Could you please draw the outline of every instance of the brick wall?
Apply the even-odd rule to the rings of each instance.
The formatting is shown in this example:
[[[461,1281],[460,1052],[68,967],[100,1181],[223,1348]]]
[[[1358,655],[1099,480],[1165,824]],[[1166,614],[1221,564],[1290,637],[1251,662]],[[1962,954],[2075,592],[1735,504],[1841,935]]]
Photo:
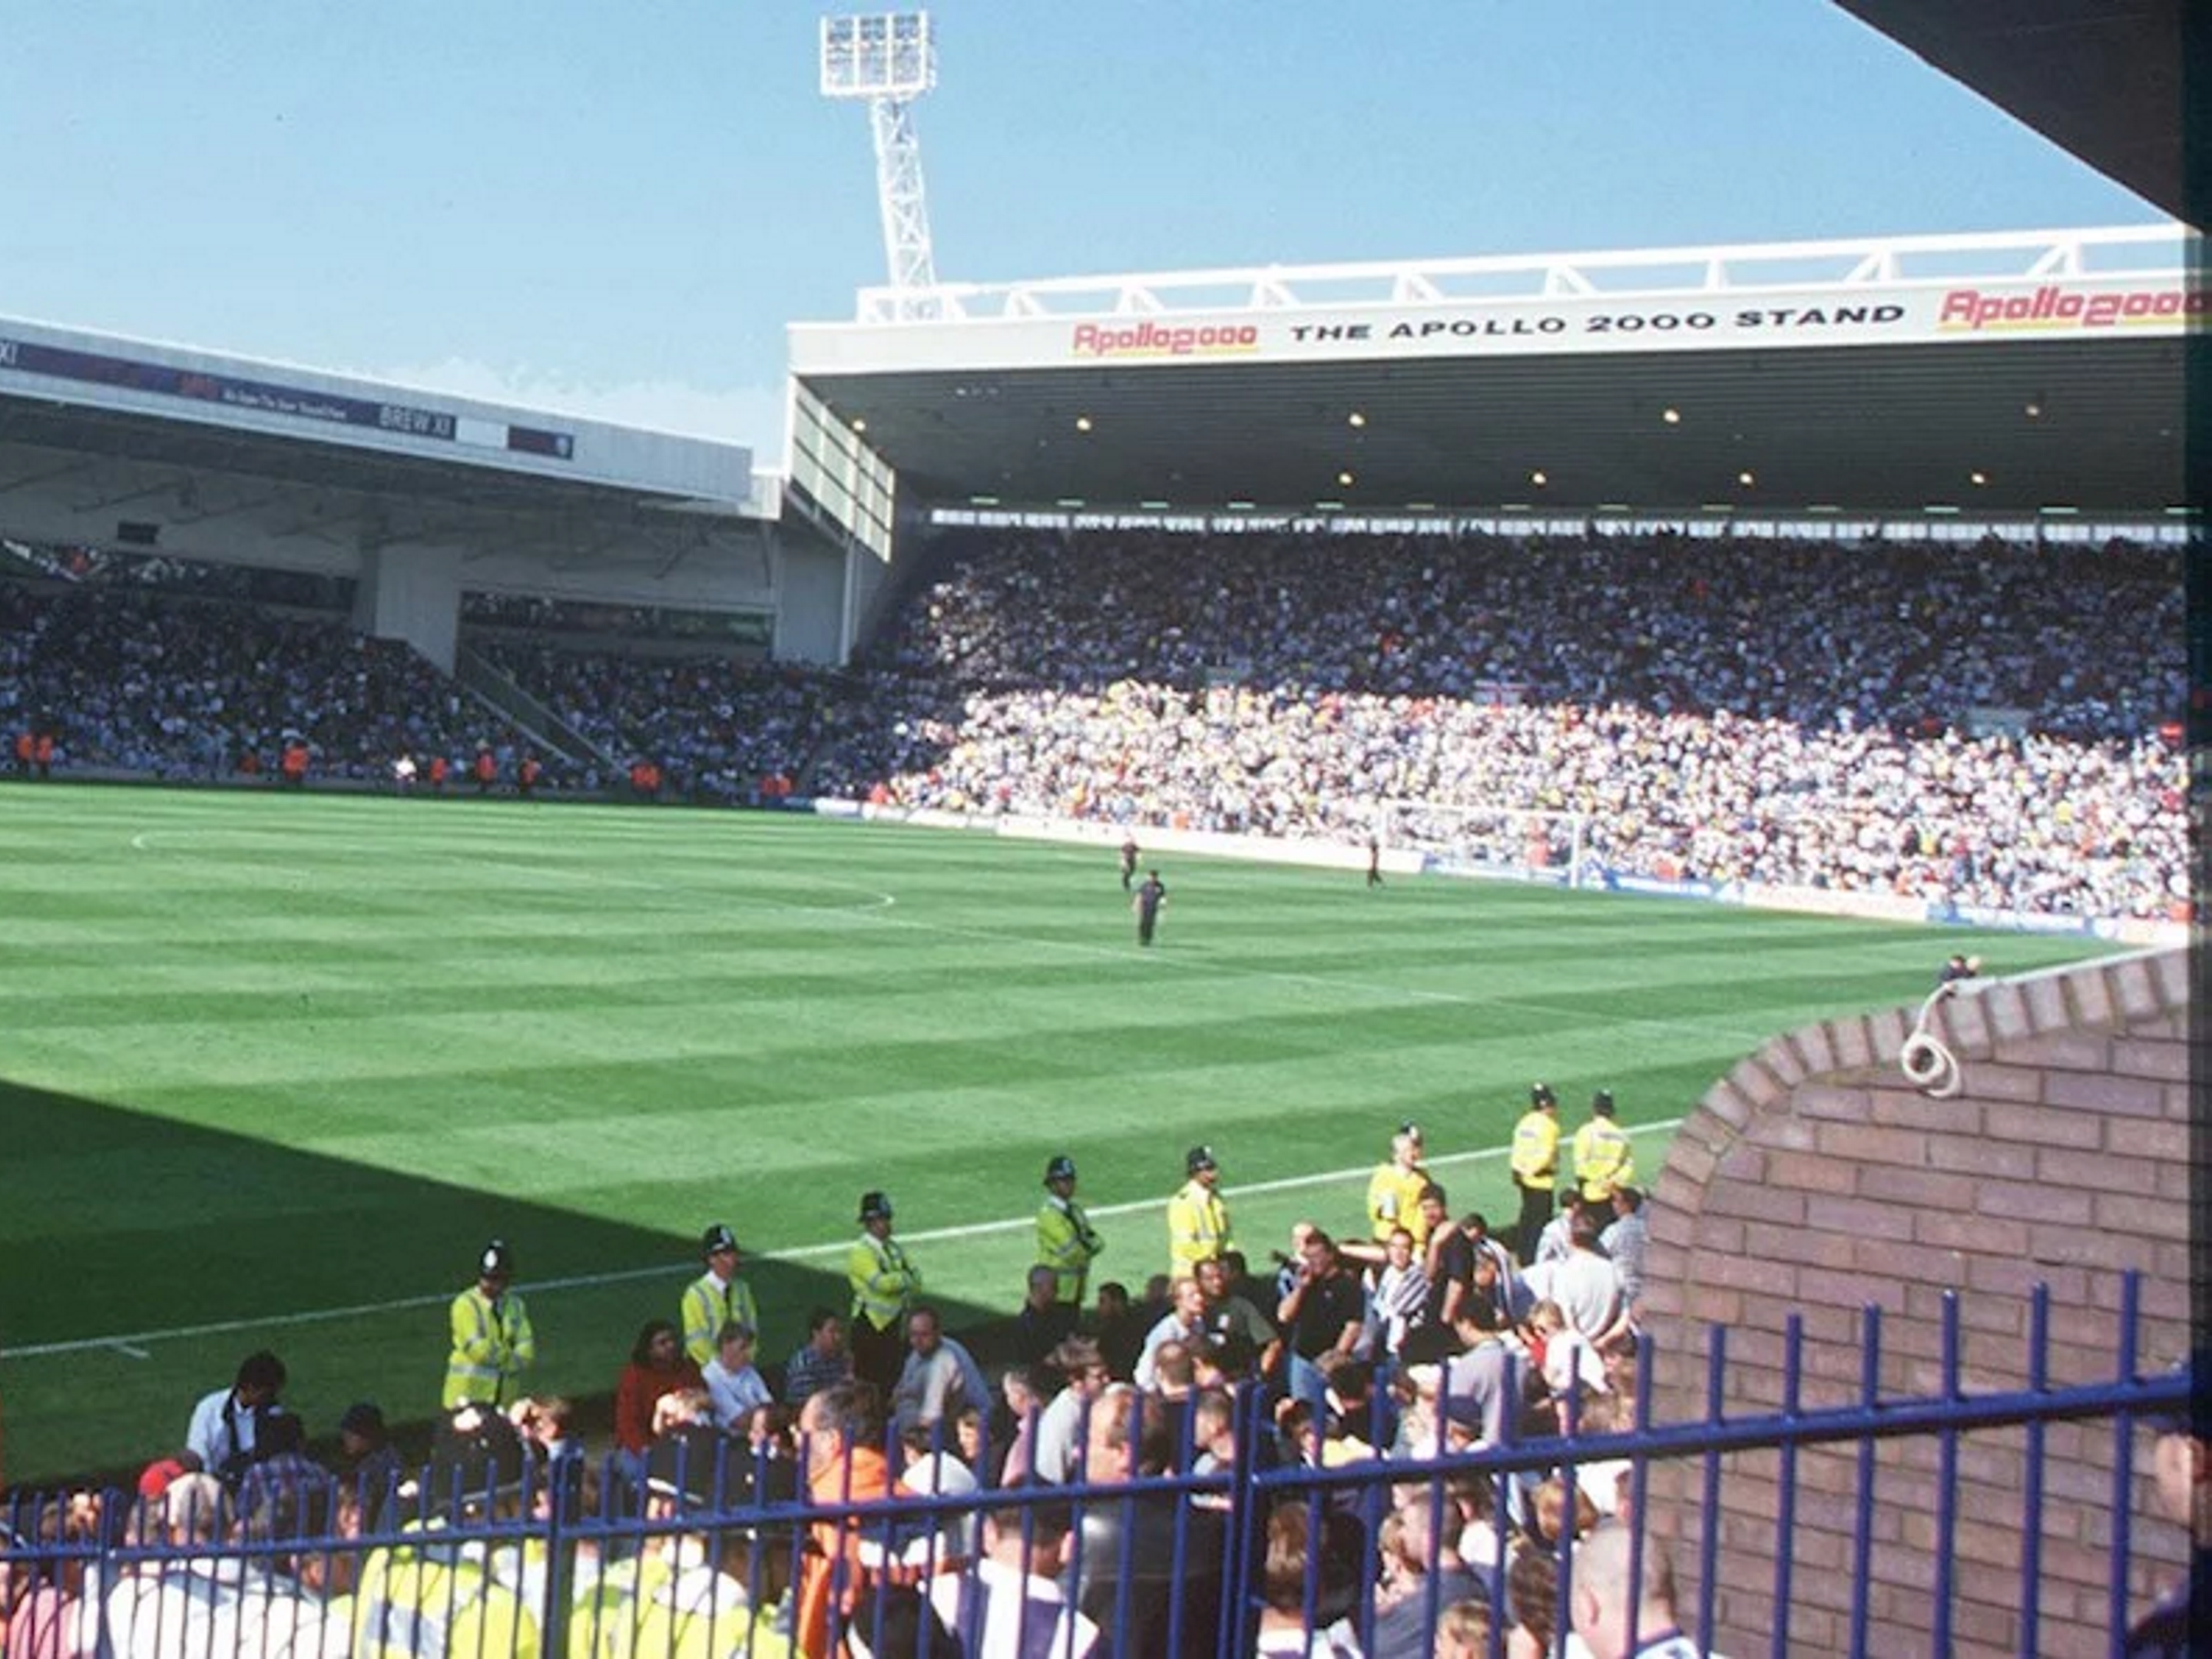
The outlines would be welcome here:
[[[1944,1293],[1959,1293],[1962,1383],[1968,1391],[2027,1387],[2029,1287],[2051,1286],[2050,1382],[2107,1381],[2115,1374],[2122,1273],[2144,1273],[2140,1352],[2151,1370],[2189,1350],[2189,957],[2176,951],[1984,985],[1938,1005],[1931,1027],[1961,1063],[1963,1093],[1933,1100],[1906,1083],[1897,1060],[1917,1009],[1898,1010],[1810,1027],[1770,1042],[1713,1088],[1682,1126],[1651,1196],[1647,1322],[1656,1340],[1655,1421],[1694,1420],[1704,1415],[1711,1323],[1726,1327],[1727,1410],[1741,1416],[1780,1407],[1786,1320],[1796,1313],[1805,1333],[1799,1398],[1807,1407],[1853,1403],[1861,1394],[1863,1307],[1881,1308],[1881,1389],[1890,1395],[1939,1392]],[[2048,1429],[2038,1653],[2104,1655],[2114,1432],[2108,1424]],[[2021,1635],[2024,1428],[1960,1437],[1952,1652],[2016,1654]],[[1875,1458],[1869,1650],[1897,1657],[1929,1652],[1939,1478],[1933,1441],[1887,1441]],[[1847,1650],[1859,1471],[1856,1449],[1800,1454],[1789,1630],[1792,1654]],[[1725,1459],[1711,1641],[1723,1652],[1765,1651],[1772,1640],[1780,1462],[1769,1452]],[[2179,1573],[2179,1530],[2156,1516],[2146,1474],[2148,1436],[2136,1432],[2131,1613]],[[1677,1465],[1654,1474],[1651,1522],[1674,1536],[1686,1611],[1695,1605],[1700,1469]]]

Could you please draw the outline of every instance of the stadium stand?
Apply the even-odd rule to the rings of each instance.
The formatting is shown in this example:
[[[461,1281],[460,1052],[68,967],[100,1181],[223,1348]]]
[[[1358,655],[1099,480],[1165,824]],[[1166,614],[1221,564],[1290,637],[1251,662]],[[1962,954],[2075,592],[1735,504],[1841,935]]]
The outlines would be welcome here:
[[[0,582],[0,722],[12,730],[34,723],[56,733],[58,766],[84,771],[115,770],[177,781],[232,777],[244,769],[275,776],[279,750],[295,732],[309,744],[316,778],[381,779],[401,752],[461,757],[489,741],[505,769],[526,740],[402,644],[365,637],[333,616],[185,596],[154,584],[40,591],[23,582]]]
[[[797,792],[958,811],[1361,842],[1389,799],[1583,814],[1589,861],[1635,877],[1774,884],[1893,894],[2035,915],[2168,919],[2188,903],[2179,552],[2131,546],[1901,545],[1609,538],[1533,544],[1291,538],[1261,542],[979,537],[893,617],[855,673],[762,665],[738,657],[577,648],[567,621],[477,641],[480,658],[621,763],[650,757],[687,799],[749,805]],[[321,774],[374,778],[399,750],[462,752],[491,740],[505,775],[521,738],[398,646],[356,639],[333,619],[186,606],[132,590],[35,594],[15,584],[2,599],[13,700],[0,719],[55,710],[64,765],[120,767],[169,777],[220,775],[296,728],[325,750]]]
[[[604,752],[620,757],[652,757],[672,775],[678,791],[702,804],[755,805],[772,799],[802,765],[811,743],[817,704],[829,677],[817,671],[760,666],[720,656],[669,659],[501,640],[482,641],[477,647],[486,661],[553,709]]]
[[[816,791],[916,805],[1358,841],[1386,798],[1588,812],[1595,859],[1621,871],[1933,895],[2025,912],[2161,917],[2186,899],[2179,554],[2126,547],[2069,551],[1986,543],[1953,556],[1873,544],[1592,540],[1559,545],[1288,540],[1253,547],[1160,540],[1052,544],[1017,538],[969,555],[919,596],[872,654],[861,720],[829,734],[812,772]]]

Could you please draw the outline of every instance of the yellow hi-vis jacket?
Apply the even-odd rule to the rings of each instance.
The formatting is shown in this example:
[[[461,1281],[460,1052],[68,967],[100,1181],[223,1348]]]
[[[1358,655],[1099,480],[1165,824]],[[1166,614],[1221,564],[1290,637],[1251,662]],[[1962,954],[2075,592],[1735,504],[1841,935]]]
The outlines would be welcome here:
[[[1177,1277],[1193,1276],[1197,1261],[1218,1256],[1233,1248],[1226,1204],[1217,1191],[1192,1178],[1170,1198],[1166,1209],[1171,1273]]]
[[[586,1594],[579,1595],[570,1613],[568,1659],[790,1659],[793,1650],[789,1638],[775,1628],[772,1608],[757,1612],[747,1602],[744,1585],[704,1565],[673,1568],[661,1554],[617,1563]]]
[[[921,1287],[922,1279],[896,1241],[864,1231],[848,1252],[847,1272],[853,1295],[852,1314],[881,1332],[895,1328]]]
[[[537,1619],[515,1592],[485,1571],[482,1545],[438,1540],[435,1529],[410,1528],[422,1540],[368,1553],[356,1595],[352,1659],[539,1659],[540,1640]]]
[[[1584,1199],[1603,1198],[1612,1188],[1632,1182],[1634,1171],[1632,1149],[1628,1135],[1610,1118],[1595,1116],[1578,1128],[1571,1145],[1574,1176]]]
[[[535,1337],[523,1298],[509,1291],[495,1304],[474,1285],[453,1298],[450,1311],[451,1350],[441,1397],[442,1407],[448,1412],[469,1401],[504,1408],[520,1395],[520,1374],[535,1361]]]
[[[1079,1306],[1084,1303],[1088,1266],[1103,1248],[1103,1241],[1091,1226],[1080,1206],[1072,1198],[1064,1200],[1054,1194],[1042,1203],[1036,1218],[1037,1264],[1053,1267],[1057,1274],[1057,1301]]]
[[[1514,1132],[1510,1166],[1516,1180],[1523,1187],[1543,1191],[1553,1190],[1556,1178],[1560,1133],[1554,1113],[1532,1109],[1521,1118]]]
[[[1386,1244],[1392,1232],[1401,1226],[1412,1235],[1417,1249],[1425,1245],[1428,1228],[1420,1209],[1419,1196],[1432,1182],[1425,1166],[1402,1170],[1394,1160],[1378,1167],[1369,1183],[1366,1203],[1373,1238]]]
[[[731,1320],[746,1326],[758,1334],[760,1326],[752,1288],[742,1279],[732,1279],[726,1289],[712,1273],[706,1273],[686,1287],[681,1301],[679,1326],[686,1354],[702,1368],[719,1355],[719,1334],[724,1322]]]

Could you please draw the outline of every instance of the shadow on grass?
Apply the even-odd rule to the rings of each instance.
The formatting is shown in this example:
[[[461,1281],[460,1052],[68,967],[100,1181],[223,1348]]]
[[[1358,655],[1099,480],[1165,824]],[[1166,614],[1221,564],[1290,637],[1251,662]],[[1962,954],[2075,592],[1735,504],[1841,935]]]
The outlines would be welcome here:
[[[676,1318],[682,1287],[698,1273],[698,1231],[718,1216],[664,1231],[369,1165],[0,1080],[0,1143],[8,1194],[0,1209],[0,1393],[6,1400],[5,1480],[20,1486],[128,1470],[177,1449],[194,1400],[228,1382],[244,1354],[267,1346],[284,1358],[293,1381],[287,1397],[319,1439],[353,1399],[379,1400],[406,1444],[426,1434],[445,1360],[447,1304],[469,1283],[487,1239],[509,1242],[540,1343],[532,1391],[570,1396],[587,1432],[606,1422],[613,1383],[644,1321]],[[778,1363],[799,1345],[811,1307],[848,1307],[842,1264],[750,1258],[744,1269],[762,1309],[763,1362]],[[946,1324],[957,1331],[988,1322],[992,1311],[945,1301]]]

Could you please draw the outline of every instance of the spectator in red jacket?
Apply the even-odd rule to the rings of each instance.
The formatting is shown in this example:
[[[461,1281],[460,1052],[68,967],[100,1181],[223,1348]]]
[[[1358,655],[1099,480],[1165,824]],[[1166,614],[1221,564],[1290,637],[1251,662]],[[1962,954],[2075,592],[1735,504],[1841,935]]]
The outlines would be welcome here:
[[[704,1390],[703,1378],[698,1366],[684,1354],[676,1326],[664,1319],[653,1319],[642,1326],[629,1362],[618,1379],[614,1407],[614,1429],[618,1467],[636,1480],[644,1477],[647,1455],[653,1438],[654,1407],[664,1395],[680,1390]]]

